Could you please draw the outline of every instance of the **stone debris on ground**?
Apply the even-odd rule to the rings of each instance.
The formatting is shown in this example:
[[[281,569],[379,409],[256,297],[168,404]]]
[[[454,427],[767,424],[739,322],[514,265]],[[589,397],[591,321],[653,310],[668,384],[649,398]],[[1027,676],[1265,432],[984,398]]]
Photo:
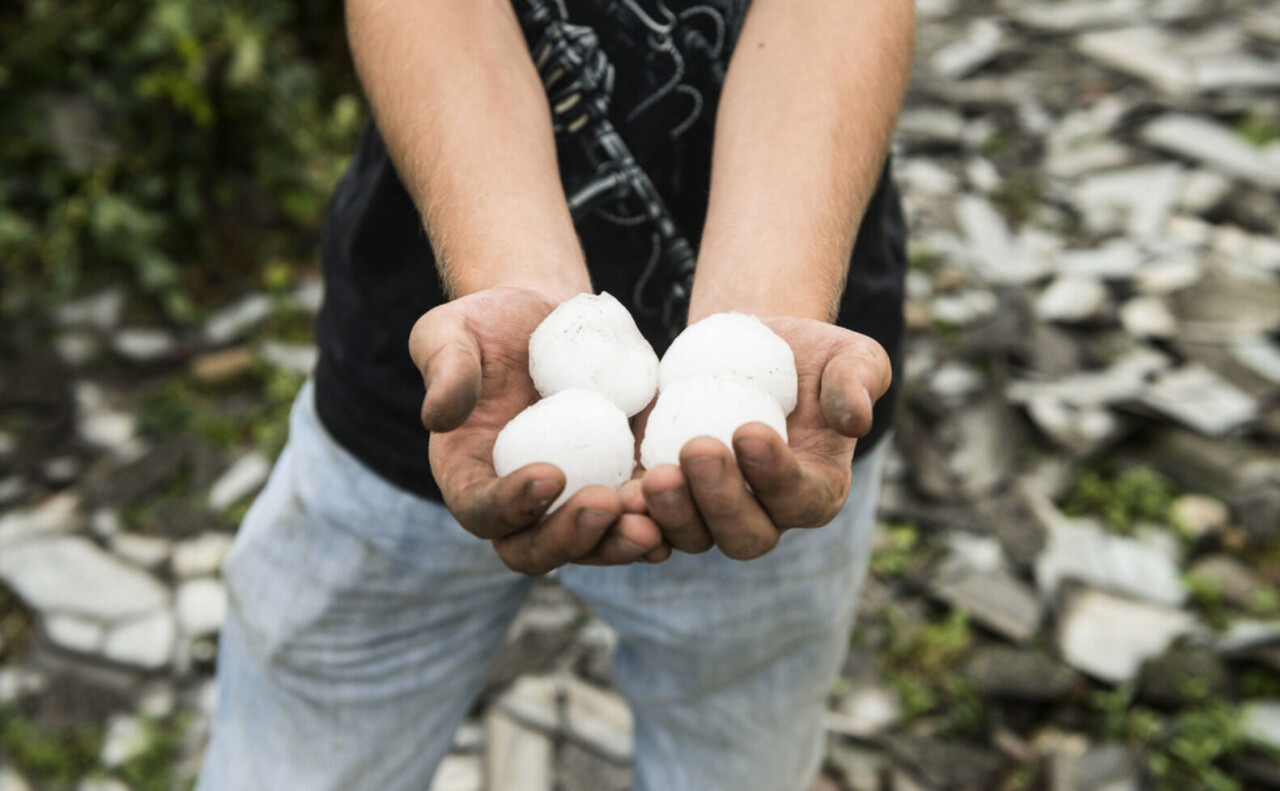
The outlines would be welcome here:
[[[1113,791],[1147,789],[1280,789],[1280,526],[1280,2],[1223,0],[918,0],[918,61],[894,142],[894,163],[908,225],[907,340],[901,410],[851,656],[826,701],[824,769],[812,791]],[[316,366],[316,346],[295,334],[275,336],[277,312],[313,315],[324,301],[321,278],[308,273],[288,292],[227,295],[198,325],[146,324],[127,288],[108,288],[54,308],[43,340],[16,361],[0,360],[0,733],[13,710],[99,729],[97,767],[66,787],[92,791],[128,789],[121,768],[150,749],[159,725],[181,725],[173,764],[186,779],[198,769],[214,699],[214,653],[228,598],[219,572],[239,522],[283,442],[288,403],[261,381],[299,384]],[[430,791],[622,791],[632,785],[635,723],[611,676],[618,636],[553,580],[536,584]],[[0,741],[0,791],[41,789],[38,768]],[[1208,722],[1240,737],[1192,766],[1212,744],[1161,737]]]

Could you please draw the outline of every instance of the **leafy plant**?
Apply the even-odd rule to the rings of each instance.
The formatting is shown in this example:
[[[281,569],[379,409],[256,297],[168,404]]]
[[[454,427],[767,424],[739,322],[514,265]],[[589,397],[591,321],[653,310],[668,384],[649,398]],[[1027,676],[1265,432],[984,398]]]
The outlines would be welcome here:
[[[1113,531],[1129,534],[1137,521],[1166,522],[1175,493],[1172,483],[1163,475],[1149,467],[1136,466],[1114,475],[1108,475],[1098,470],[1085,469],[1079,474],[1065,507],[1067,513],[1073,515],[1091,514],[1101,517]]]

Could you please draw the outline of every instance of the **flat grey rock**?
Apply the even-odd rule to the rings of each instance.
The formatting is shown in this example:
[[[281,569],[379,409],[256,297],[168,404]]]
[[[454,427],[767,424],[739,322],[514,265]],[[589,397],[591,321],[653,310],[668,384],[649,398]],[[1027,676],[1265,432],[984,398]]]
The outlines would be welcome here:
[[[1164,605],[1177,606],[1182,604],[1186,597],[1178,566],[1167,554],[1152,546],[1135,540],[1110,534],[1093,524],[1079,522],[1060,525],[1050,530],[1047,545],[1035,563],[1036,584],[1046,596],[1054,596],[1063,582],[1074,580]]]
[[[214,635],[220,630],[227,611],[227,594],[224,585],[216,579],[206,577],[187,580],[179,585],[176,594],[176,613],[180,632],[190,637]]]
[[[1109,316],[1112,309],[1112,302],[1110,293],[1104,284],[1096,278],[1081,276],[1060,276],[1050,283],[1039,295],[1035,304],[1036,316],[1044,321],[1070,324],[1098,322]]]
[[[943,79],[953,79],[968,76],[996,57],[999,53],[1004,36],[999,24],[989,19],[979,19],[971,22],[962,36],[956,39],[934,54],[930,61],[930,66],[936,76]]]
[[[1177,113],[1170,113],[1159,117],[1147,124],[1141,131],[1140,136],[1147,144],[1193,161],[1229,176],[1266,189],[1280,190],[1280,169],[1259,149],[1222,124],[1201,117]]]
[[[262,453],[251,452],[242,456],[214,481],[210,488],[208,496],[208,504],[211,509],[217,511],[223,510],[233,505],[257,491],[267,481],[271,468],[271,463]]]
[[[1043,614],[1043,605],[1033,589],[1004,569],[980,570],[967,567],[962,563],[947,562],[939,572],[933,586],[935,595],[952,606],[964,610],[977,622],[1014,642],[1026,642],[1037,634]]]
[[[0,579],[38,612],[68,614],[108,623],[139,616],[167,606],[168,590],[153,577],[103,551],[90,541],[78,536],[53,536],[44,539],[24,541],[8,548],[0,555]]]
[[[1203,365],[1193,363],[1158,375],[1143,393],[1140,400],[1145,405],[1206,436],[1221,437],[1256,420],[1259,414],[1258,401]]]
[[[471,755],[455,755],[447,755],[440,764],[430,786],[429,791],[485,791],[482,757]]]
[[[1096,590],[1081,589],[1068,596],[1059,618],[1057,644],[1062,658],[1074,668],[1107,683],[1121,683],[1134,680],[1144,662],[1160,655],[1178,638],[1197,630],[1195,618],[1189,613]]]
[[[121,623],[111,628],[104,642],[103,655],[109,660],[150,670],[159,670],[169,665],[173,655],[175,640],[175,628],[174,617],[167,608],[149,615]]]
[[[208,316],[204,324],[203,333],[205,341],[211,345],[224,345],[240,339],[262,323],[272,314],[274,309],[272,299],[264,294],[250,294],[233,303],[222,308]]]
[[[628,764],[634,757],[632,714],[624,699],[617,692],[601,690],[571,676],[565,676],[563,683],[565,706],[565,729],[568,737],[587,749],[618,764]]]

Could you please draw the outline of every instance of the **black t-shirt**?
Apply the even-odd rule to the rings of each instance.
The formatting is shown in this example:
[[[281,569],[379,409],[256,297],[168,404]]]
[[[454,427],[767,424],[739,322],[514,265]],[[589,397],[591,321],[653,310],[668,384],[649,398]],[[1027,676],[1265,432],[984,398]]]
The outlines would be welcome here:
[[[323,423],[334,438],[370,468],[403,489],[431,499],[442,499],[428,465],[428,433],[418,421],[424,384],[406,349],[411,327],[422,314],[446,300],[439,283],[433,254],[416,208],[396,174],[377,129],[370,125],[330,204],[322,254],[326,288],[324,304],[317,321],[316,407]],[[645,21],[636,12],[654,4],[636,0],[604,0],[570,5],[570,20],[594,27],[617,75],[608,115],[696,251],[706,213],[715,109],[726,66],[744,11],[744,1],[668,2]],[[904,226],[898,198],[887,165],[859,229],[837,323],[875,338],[888,352],[898,372],[903,331]],[[602,211],[576,224],[594,285],[626,303],[660,356],[667,337],[638,282],[651,257],[652,231]],[[897,397],[897,384],[876,405],[872,433],[858,443],[858,455],[866,452],[890,426]],[[568,189],[587,175],[586,165],[566,143],[559,152],[562,176]],[[653,24],[670,26],[670,36],[654,35]]]

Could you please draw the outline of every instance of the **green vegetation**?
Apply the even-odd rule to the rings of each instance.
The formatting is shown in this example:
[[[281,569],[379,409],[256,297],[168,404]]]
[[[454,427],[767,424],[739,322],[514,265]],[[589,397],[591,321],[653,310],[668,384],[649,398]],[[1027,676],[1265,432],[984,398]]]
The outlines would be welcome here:
[[[889,524],[884,527],[884,542],[873,551],[870,566],[871,572],[879,578],[886,579],[904,574],[911,566],[916,551],[920,543],[918,530],[914,525],[900,524]]]
[[[982,703],[968,682],[956,672],[969,652],[973,639],[966,612],[955,610],[936,620],[921,622],[907,620],[892,609],[884,613],[888,622],[889,641],[882,649],[879,657],[882,674],[901,697],[906,718],[911,721],[927,714],[936,714],[939,719],[935,724],[941,734],[970,734],[977,730],[983,719]]]
[[[1244,787],[1221,767],[1221,761],[1245,750],[1240,706],[1201,693],[1197,703],[1165,718],[1150,708],[1134,704],[1129,689],[1096,692],[1090,702],[1102,721],[1102,730],[1106,738],[1124,742],[1143,755],[1148,770],[1155,781],[1157,791],[1240,791]]]
[[[1136,466],[1114,475],[1097,470],[1084,470],[1079,474],[1065,507],[1067,513],[1074,516],[1093,515],[1102,518],[1109,528],[1120,533],[1130,533],[1137,521],[1166,522],[1175,493],[1173,485],[1165,476],[1148,467]]]
[[[7,43],[0,73],[0,225],[0,278],[42,298],[57,299],[97,283],[125,279],[155,298],[155,305],[172,319],[191,319],[203,300],[214,301],[263,269],[278,279],[279,262],[311,258],[324,202],[352,150],[365,116],[342,36],[342,5],[318,0],[208,3],[192,0],[19,0],[0,9],[0,39]]]
[[[991,196],[994,205],[1014,227],[1021,226],[1032,218],[1042,202],[1044,188],[1034,172],[1023,169],[1010,173],[1001,185]]]
[[[11,710],[0,709],[0,753],[7,757],[23,775],[48,791],[67,791],[96,766],[101,747],[101,728],[84,725],[66,729],[56,729],[40,726],[23,719]]]
[[[1277,118],[1255,110],[1244,116],[1236,125],[1236,132],[1243,138],[1258,147],[1263,147],[1280,140],[1280,122]]]
[[[175,788],[174,767],[180,753],[183,738],[189,723],[189,717],[182,716],[169,725],[151,719],[144,723],[147,739],[145,747],[120,768],[119,775],[133,791],[171,791]],[[185,785],[190,786],[195,780],[189,780]]]

